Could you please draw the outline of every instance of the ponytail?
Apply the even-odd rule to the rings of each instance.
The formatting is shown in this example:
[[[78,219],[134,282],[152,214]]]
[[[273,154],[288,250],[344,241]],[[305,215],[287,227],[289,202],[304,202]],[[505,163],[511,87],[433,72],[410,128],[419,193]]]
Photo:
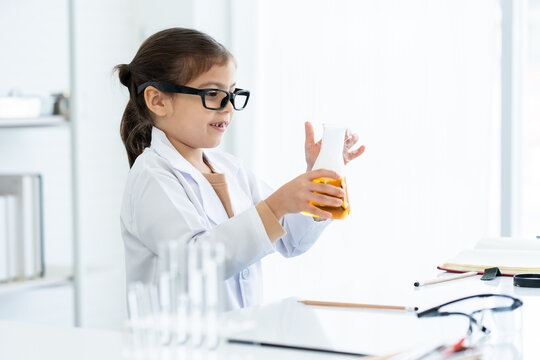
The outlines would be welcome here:
[[[151,135],[154,122],[153,115],[146,105],[143,95],[137,95],[136,85],[151,81],[165,81],[183,85],[208,70],[214,65],[222,65],[233,58],[229,51],[222,45],[209,36],[196,30],[180,28],[171,28],[157,33],[148,38],[141,46],[130,64],[122,64],[115,66],[114,70],[118,71],[120,82],[129,89],[130,98],[123,114],[120,129],[121,137],[127,152],[130,168],[132,167],[136,159],[151,143]]]
[[[152,121],[140,116],[138,111],[132,100],[130,98],[123,115],[121,125],[121,137],[127,152],[130,168],[132,167],[137,157],[143,152],[145,148],[150,146],[151,141]]]
[[[122,64],[115,67],[119,74],[120,82],[130,90],[130,99],[124,111],[120,127],[120,132],[122,140],[126,149],[130,168],[132,167],[137,157],[143,152],[145,148],[150,146],[151,140],[151,134],[153,123],[151,119],[145,116],[141,116],[141,111],[137,110],[136,99],[132,98],[137,95],[131,78],[131,74],[130,65]],[[143,107],[142,113],[147,113]]]

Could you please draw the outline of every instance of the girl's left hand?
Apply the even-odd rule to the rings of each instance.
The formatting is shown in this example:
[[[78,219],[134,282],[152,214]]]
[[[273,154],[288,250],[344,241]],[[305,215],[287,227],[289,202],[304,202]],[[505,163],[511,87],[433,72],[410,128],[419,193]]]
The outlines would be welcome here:
[[[307,171],[311,171],[314,164],[320,152],[322,139],[317,142],[314,141],[314,130],[312,124],[309,122],[305,122],[305,132],[306,136],[305,143],[305,153],[307,165]],[[346,164],[364,153],[365,149],[364,144],[357,149],[351,151],[358,141],[358,135],[350,133],[349,129],[347,129],[344,142],[343,157],[345,165]]]

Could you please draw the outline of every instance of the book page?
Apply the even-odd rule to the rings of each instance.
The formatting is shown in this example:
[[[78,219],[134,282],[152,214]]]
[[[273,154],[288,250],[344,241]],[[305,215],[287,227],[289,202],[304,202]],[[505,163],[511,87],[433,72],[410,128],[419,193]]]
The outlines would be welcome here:
[[[517,273],[540,273],[540,251],[505,250],[493,249],[472,249],[463,251],[443,264],[441,268],[448,270],[463,271],[476,271],[483,272],[485,268],[498,267],[504,275],[513,275]]]

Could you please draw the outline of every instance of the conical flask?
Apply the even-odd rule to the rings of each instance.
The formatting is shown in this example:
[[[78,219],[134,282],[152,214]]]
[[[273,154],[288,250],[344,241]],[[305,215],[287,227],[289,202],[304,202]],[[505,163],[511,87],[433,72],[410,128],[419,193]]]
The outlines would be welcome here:
[[[343,202],[341,206],[337,207],[322,205],[312,202],[313,205],[332,214],[332,219],[342,219],[349,215],[350,211],[350,207],[346,182],[344,175],[345,166],[343,156],[344,144],[346,129],[347,128],[324,124],[324,130],[322,139],[320,152],[313,166],[313,170],[320,169],[326,169],[335,171],[343,177],[337,179],[327,178],[325,177],[314,179],[313,182],[324,183],[340,187],[344,190],[345,195],[341,198]]]

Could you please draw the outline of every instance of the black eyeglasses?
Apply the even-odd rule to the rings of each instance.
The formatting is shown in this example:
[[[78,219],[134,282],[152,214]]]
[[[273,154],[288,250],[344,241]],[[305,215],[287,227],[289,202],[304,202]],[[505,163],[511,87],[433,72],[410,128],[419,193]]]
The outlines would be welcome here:
[[[237,89],[232,93],[222,89],[198,89],[166,82],[147,82],[137,86],[137,95],[141,94],[148,86],[152,86],[162,91],[166,92],[199,95],[201,98],[203,105],[206,109],[218,111],[224,109],[230,100],[234,109],[238,111],[244,109],[248,103],[250,92],[247,90]]]
[[[490,331],[483,322],[485,314],[490,312],[494,314],[512,311],[524,305],[521,300],[508,295],[496,294],[480,294],[457,299],[421,312],[417,314],[417,318],[434,317],[441,317],[453,315],[460,315],[469,318],[469,327],[467,332],[468,336],[472,333],[474,324],[483,334],[489,334]],[[484,307],[489,304],[494,306]]]

